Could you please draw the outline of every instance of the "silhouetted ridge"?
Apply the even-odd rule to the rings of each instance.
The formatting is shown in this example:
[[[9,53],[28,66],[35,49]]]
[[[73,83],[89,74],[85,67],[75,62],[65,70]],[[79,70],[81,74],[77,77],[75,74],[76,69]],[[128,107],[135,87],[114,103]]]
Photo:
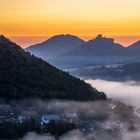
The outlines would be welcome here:
[[[10,100],[13,99],[21,99],[30,97],[46,99],[56,99],[81,100],[89,100],[106,99],[106,97],[104,93],[99,92],[95,89],[94,89],[83,81],[71,76],[67,73],[61,71],[52,66],[46,62],[33,56],[26,52],[14,43],[2,36],[0,38],[0,97],[5,98]]]
[[[118,43],[116,43],[114,39],[106,37],[101,34],[96,37],[93,39],[86,42],[80,39],[75,36],[61,34],[63,35],[57,35],[40,44],[35,45],[28,48],[26,49],[30,52],[38,57],[40,57],[45,60],[46,60],[50,63],[60,68],[74,67],[88,65],[97,65],[116,64],[123,63],[136,62],[140,61],[140,55],[139,57],[140,49],[140,41],[137,42],[131,45],[127,48]]]
[[[136,42],[129,46],[128,47],[128,48],[133,50],[134,49],[139,49],[140,51],[140,40]]]
[[[93,39],[88,41],[75,49],[71,51],[64,53],[61,55],[53,59],[51,59],[48,61],[54,65],[56,65],[59,67],[65,67],[70,66],[72,67],[85,65],[96,64],[101,64],[118,63],[123,60],[122,57],[124,57],[126,53],[126,52],[125,48],[121,45],[117,43],[114,42],[114,39],[105,37],[101,35],[99,35]]]
[[[3,35],[0,35],[0,43],[4,43],[11,42],[10,40]]]
[[[5,47],[9,46],[10,47],[19,47],[17,44],[11,41],[3,35],[0,35],[0,47]]]
[[[59,42],[59,43],[63,43],[64,42],[60,42],[61,41],[67,41],[72,40],[76,40],[80,41],[84,43],[84,41],[76,36],[68,34],[64,35],[66,34],[60,34],[62,35],[58,35],[54,36],[43,42],[41,43],[49,43],[47,42],[51,43],[55,42],[53,41],[60,41]]]
[[[53,58],[62,54],[70,51],[73,50],[79,46],[85,43],[85,41],[75,36],[67,34],[68,35],[61,34],[63,35],[57,35],[52,37],[45,41],[44,42],[33,45],[27,48],[26,50],[39,57],[45,59],[43,60],[48,60],[49,58]]]
[[[114,39],[105,37],[101,34],[100,35],[96,35],[98,36],[93,39],[88,41],[83,45],[81,46],[85,46],[89,48],[92,47],[93,51],[96,51],[98,47],[99,50],[100,48],[100,52],[107,51],[111,51],[109,50],[105,50],[109,48],[114,49],[116,48],[119,49],[124,47],[119,44],[114,42]]]
[[[94,39],[93,40],[94,42],[99,43],[103,42],[113,44],[114,43],[114,39],[110,38],[103,37],[101,33],[100,35],[96,35],[98,36]]]

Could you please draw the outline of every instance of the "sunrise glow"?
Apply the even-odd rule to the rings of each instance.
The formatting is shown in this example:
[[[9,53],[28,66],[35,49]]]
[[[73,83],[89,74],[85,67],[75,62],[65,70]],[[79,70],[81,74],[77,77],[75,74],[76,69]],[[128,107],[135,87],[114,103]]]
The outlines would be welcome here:
[[[25,46],[29,44],[34,43],[31,39],[33,37],[43,37],[37,40],[41,41],[44,39],[57,34],[73,34],[83,38],[87,40],[87,39],[92,38],[96,35],[101,33],[107,36],[111,37],[115,37],[116,40],[125,45],[129,44],[136,40],[140,38],[140,0],[4,0],[6,1],[0,0],[0,34],[3,34],[15,40],[17,40],[21,45]],[[19,37],[29,37],[28,41],[25,45],[23,41],[19,41]]]

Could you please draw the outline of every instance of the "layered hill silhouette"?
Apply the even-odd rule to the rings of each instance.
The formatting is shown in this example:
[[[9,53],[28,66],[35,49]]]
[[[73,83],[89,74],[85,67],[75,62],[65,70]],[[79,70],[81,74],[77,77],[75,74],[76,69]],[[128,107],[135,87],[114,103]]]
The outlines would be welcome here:
[[[67,34],[68,35],[65,35],[61,34],[63,35],[58,35],[54,36],[43,42],[38,44],[36,44],[27,48],[26,50],[45,60],[56,57],[57,56],[63,53],[64,53],[68,52],[85,43],[85,41],[75,36]]]
[[[103,37],[102,35],[98,35],[97,37],[91,40],[71,51],[67,53],[65,53],[53,59],[49,60],[52,64],[60,66],[69,66],[67,65],[73,66],[92,65],[110,64],[114,63],[118,63],[127,62],[134,59],[133,56],[132,57],[130,53],[126,48],[119,44],[114,42],[114,39],[110,38]]]
[[[139,51],[140,53],[140,41],[137,42],[132,45],[128,46],[127,48],[121,45],[122,44],[115,43],[114,39],[105,37],[100,34],[95,38],[84,43],[83,41],[76,46],[77,45],[73,46],[72,45],[70,42],[69,47],[67,45],[66,48],[71,48],[71,50],[67,50],[66,52],[62,51],[61,47],[60,46],[59,55],[53,55],[53,53],[51,52],[48,54],[44,51],[44,53],[41,57],[41,54],[34,53],[34,47],[27,48],[27,51],[29,51],[37,56],[42,58],[42,59],[46,60],[47,54],[48,56],[48,63],[49,62],[52,64],[61,68],[62,67],[68,67],[88,65],[96,65],[122,63],[136,62],[140,60]],[[40,53],[40,50],[42,50],[43,46],[39,45],[34,45],[39,48],[38,52]],[[56,47],[52,47],[54,52],[57,51]],[[63,37],[70,36],[73,38],[73,36],[71,35],[63,35]],[[56,37],[57,36],[55,36],[52,41],[56,42]],[[59,41],[62,43],[64,41],[57,40],[58,42],[57,42],[59,45]],[[49,55],[52,55],[52,57],[49,56]],[[31,48],[33,49],[31,50],[30,48]],[[67,43],[69,42],[64,42]]]
[[[81,68],[75,71],[71,71],[73,72],[70,74],[76,75],[78,72],[78,76],[91,77],[89,78],[98,79],[102,79],[114,81],[140,81],[140,63],[132,63],[128,64],[124,64],[116,66],[112,66],[114,65],[107,67],[109,66],[102,66],[94,68],[89,69],[83,68]]]
[[[98,35],[95,39],[87,41],[86,43],[73,50],[70,52],[66,53],[66,55],[86,55],[84,56],[94,55],[92,54],[97,55],[111,54],[115,55],[113,54],[118,54],[122,53],[125,49],[123,46],[117,43],[114,43],[114,39],[110,38],[103,37],[102,35]]]
[[[26,52],[17,45],[5,37],[1,35],[0,38],[0,98],[10,99],[8,100],[15,99],[33,98],[52,99],[59,99],[78,100],[80,101],[87,100],[106,99],[106,95],[103,93],[99,92],[95,89],[94,89],[88,84],[74,77],[69,75],[69,74],[59,70],[54,67],[46,62]]]
[[[134,53],[139,53],[140,51],[140,40],[127,47],[127,49]]]

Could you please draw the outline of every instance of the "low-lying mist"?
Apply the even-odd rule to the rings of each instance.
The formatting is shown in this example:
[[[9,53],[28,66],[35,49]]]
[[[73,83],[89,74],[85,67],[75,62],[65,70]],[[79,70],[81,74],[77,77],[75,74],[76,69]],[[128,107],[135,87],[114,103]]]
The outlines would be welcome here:
[[[118,138],[119,137],[114,137],[110,135],[108,134],[110,133],[104,133],[100,132],[102,133],[91,134],[85,135],[80,132],[75,130],[76,131],[72,131],[62,136],[58,139],[57,139],[54,137],[48,134],[49,135],[39,135],[35,133],[29,133],[22,139],[20,140],[118,140]],[[121,138],[119,138],[119,140],[139,140],[140,138],[140,133],[138,132],[126,132],[124,129],[121,133]]]
[[[91,84],[94,87],[101,91],[105,92],[108,98],[109,98],[113,99],[118,100],[128,105],[130,105],[140,108],[140,83],[138,82],[133,81],[121,82],[117,82],[104,80],[98,79],[94,80],[91,79],[87,80],[86,81],[86,82]]]
[[[60,139],[59,140],[119,140],[138,140],[140,139],[140,135],[139,130],[135,130],[131,131],[128,130],[130,117],[132,115],[134,115],[132,111],[130,115],[127,111],[128,110],[121,110],[121,108],[118,112],[114,113],[113,111],[110,113],[108,114],[109,108],[107,109],[107,103],[103,101],[97,102],[91,102],[87,103],[83,102],[79,102],[61,101],[52,101],[47,103],[40,101],[35,101],[36,104],[40,109],[43,108],[46,110],[51,109],[52,113],[56,113],[64,112],[64,110],[71,111],[77,110],[78,108],[78,115],[86,121],[89,121],[94,120],[94,117],[97,116],[99,117],[104,116],[105,118],[103,119],[105,119],[100,125],[104,124],[107,125],[107,124],[103,122],[110,121],[116,121],[121,120],[122,125],[123,124],[119,131],[118,129],[111,130],[109,127],[109,130],[106,130],[102,129],[103,126],[99,129],[93,132],[94,133],[89,133],[85,134],[78,130],[74,130],[67,133],[58,138]],[[58,140],[58,139],[51,135],[52,134],[40,135],[33,132],[31,132],[27,134],[20,140]],[[139,125],[139,120],[137,120],[136,124],[138,123]],[[101,122],[100,120],[96,120],[97,122]],[[105,116],[108,115],[107,119]],[[128,116],[128,118],[124,118],[127,116]],[[84,119],[83,117],[84,115]]]
[[[139,140],[140,138],[139,132],[139,127],[140,121],[132,107],[110,100],[106,101],[107,100],[100,101],[86,102],[64,101],[57,100],[49,101],[45,101],[34,99],[27,99],[29,100],[25,100],[17,102],[11,102],[12,107],[17,106],[21,108],[19,109],[25,109],[29,107],[35,107],[38,113],[43,114],[58,114],[63,116],[72,114],[72,117],[77,125],[85,124],[87,125],[83,127],[89,128],[93,128],[93,132],[91,133],[84,133],[78,129],[71,131],[66,134],[63,135],[58,138],[56,138],[50,134],[42,135],[37,134],[33,132],[29,132],[20,140],[74,140],[125,140]],[[137,129],[130,131],[131,127],[135,127],[136,125]]]
[[[107,100],[88,102],[81,102],[58,100],[45,101],[37,99],[33,99],[23,100],[18,102],[12,101],[10,102],[11,106],[25,111],[29,107],[34,107],[39,115],[40,116],[46,114],[52,114],[59,115],[64,118],[69,116],[76,124],[79,128],[61,136],[58,138],[49,134],[44,134],[40,135],[36,133],[32,132],[27,133],[21,140],[119,140],[140,140],[140,114],[138,108],[140,108],[140,102],[139,104],[140,97],[140,93],[139,95],[140,90],[139,83],[133,81],[123,82],[115,82],[98,79],[94,80],[89,79],[85,81],[89,83],[94,87],[101,91],[105,92],[110,100],[105,101]],[[83,133],[80,128],[86,127],[88,129],[94,128],[93,129],[92,133]],[[87,126],[82,126],[85,125]]]

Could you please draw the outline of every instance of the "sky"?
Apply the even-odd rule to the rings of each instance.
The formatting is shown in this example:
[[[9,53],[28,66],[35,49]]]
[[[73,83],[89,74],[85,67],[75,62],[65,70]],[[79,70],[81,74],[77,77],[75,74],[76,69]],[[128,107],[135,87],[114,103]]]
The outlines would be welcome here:
[[[3,34],[9,37],[24,47],[28,45],[36,42],[40,42],[54,35],[59,34],[71,34],[76,35],[86,40],[90,39],[94,37],[98,34],[102,34],[108,37],[115,37],[116,41],[126,46],[139,39],[140,37],[140,0],[4,0],[0,0],[0,34]]]

